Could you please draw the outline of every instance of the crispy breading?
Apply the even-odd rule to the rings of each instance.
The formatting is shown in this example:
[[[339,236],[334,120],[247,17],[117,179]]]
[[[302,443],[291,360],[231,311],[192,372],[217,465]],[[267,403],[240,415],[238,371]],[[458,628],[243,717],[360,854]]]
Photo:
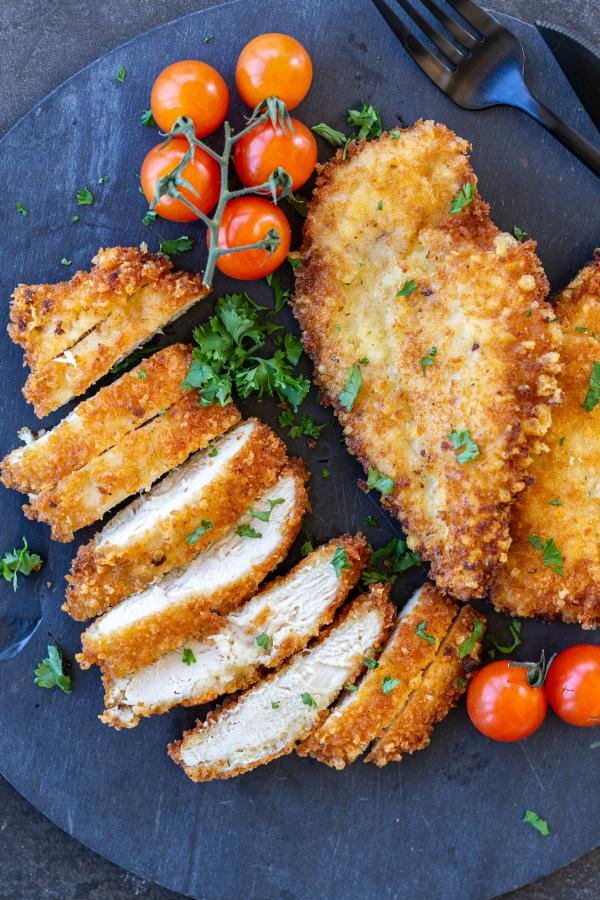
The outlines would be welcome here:
[[[151,665],[119,679],[104,678],[106,708],[100,720],[119,729],[136,727],[142,717],[166,712],[176,706],[197,706],[211,701],[222,695],[244,690],[257,681],[266,670],[278,668],[288,657],[302,649],[325,626],[331,623],[337,610],[357,583],[368,556],[368,546],[364,537],[360,534],[354,536],[344,535],[313,551],[287,574],[272,581],[238,610],[221,618],[218,630],[202,640],[192,638]],[[331,561],[338,547],[347,555],[347,566],[338,574]],[[194,654],[191,666],[185,652]]]
[[[152,663],[169,651],[178,648],[188,637],[200,637],[218,629],[221,615],[230,612],[254,594],[262,581],[286,556],[299,531],[302,519],[308,507],[306,484],[308,473],[301,460],[291,460],[283,469],[276,483],[255,500],[259,508],[265,508],[269,499],[285,498],[285,502],[274,506],[268,522],[260,522],[259,539],[237,534],[238,526],[249,521],[249,516],[242,516],[236,525],[219,540],[210,545],[185,568],[174,570],[141,593],[128,598],[96,620],[82,635],[82,653],[76,657],[83,669],[97,663],[110,677],[120,677]]]
[[[459,214],[449,214],[452,202],[464,185],[477,183],[467,156],[468,144],[441,125],[420,121],[412,128],[354,145],[322,167],[306,221],[294,306],[324,402],[332,405],[345,431],[348,446],[367,470],[372,467],[394,480],[393,490],[381,503],[402,521],[410,547],[431,563],[432,576],[443,590],[463,600],[484,595],[495,567],[506,559],[510,508],[514,495],[523,488],[525,472],[551,420],[549,404],[559,399],[554,376],[558,370],[559,327],[549,323],[554,313],[546,303],[547,283],[532,241],[521,243],[496,228],[489,216],[488,205],[477,195]],[[462,464],[448,435],[467,430],[479,449],[478,457]],[[345,392],[353,366],[359,366],[363,382],[353,403]]]
[[[77,406],[75,410],[50,431],[14,450],[6,456],[1,465],[1,480],[5,486],[27,493],[47,491],[68,475],[79,469],[160,412],[167,409],[183,395],[182,385],[191,362],[191,348],[184,344],[175,344],[157,352]]]
[[[168,271],[169,266],[159,255],[128,248],[113,248],[98,254],[96,266],[88,273],[79,272],[71,281],[55,285],[20,285],[15,292],[11,312],[10,337],[26,349],[26,361],[32,369],[22,392],[33,405],[37,416],[43,417],[71,399],[83,393],[115,364],[209,293],[200,275]],[[58,330],[55,340],[48,340],[48,331]]]
[[[339,770],[354,762],[359,755],[364,752],[405,705],[409,696],[417,687],[425,670],[433,660],[458,611],[457,604],[446,599],[432,583],[426,583],[414,596],[402,614],[380,656],[376,657],[377,667],[368,670],[356,690],[345,695],[322,724],[297,751],[302,756],[310,756]],[[386,680],[398,682],[393,689],[385,695],[382,688]],[[427,637],[418,635],[419,626]]]
[[[27,517],[51,525],[52,539],[67,542],[73,539],[73,532],[98,520],[109,510],[132,494],[146,490],[162,475],[183,462],[192,453],[206,446],[209,441],[239,421],[240,413],[233,404],[223,407],[217,405],[201,406],[196,396],[190,393],[171,406],[163,415],[159,415],[124,437],[119,443],[63,479],[52,489],[32,496],[23,509]]]
[[[461,658],[458,654],[458,649],[471,638],[476,618],[485,626],[485,617],[467,606],[462,608],[434,659],[400,713],[376,741],[364,761],[381,766],[393,761],[400,761],[404,753],[410,753],[428,746],[433,726],[445,717],[464,692],[481,656],[482,640],[477,640],[468,654]]]
[[[594,363],[600,367],[600,249],[592,263],[584,268],[558,297],[556,312],[565,335],[561,357],[563,368],[559,380],[564,400],[554,411],[551,430],[545,439],[548,451],[536,459],[530,471],[532,482],[520,496],[515,506],[511,523],[512,542],[506,566],[499,570],[496,582],[492,587],[491,598],[496,608],[511,615],[555,617],[590,628],[600,626],[600,403],[588,411],[583,406],[589,389]],[[554,541],[562,558],[562,575],[544,565],[543,552],[528,541],[531,536]]]
[[[80,546],[67,579],[69,583],[63,610],[79,621],[85,621],[113,607],[123,598],[140,591],[175,567],[185,566],[208,546],[228,531],[258,495],[274,484],[286,461],[286,447],[268,425],[256,419],[248,419],[203,451],[194,455],[181,467],[170,474],[148,494],[138,498],[118,513],[90,543]],[[210,523],[201,536],[191,542],[187,540],[204,521]],[[136,519],[146,521],[135,527]]]
[[[239,697],[213,712],[180,740],[169,745],[169,755],[194,782],[230,778],[291,752],[326,717],[328,708],[348,681],[353,681],[364,668],[364,659],[374,646],[384,640],[394,615],[394,607],[378,586],[350,603],[316,643],[292,657],[287,664]]]

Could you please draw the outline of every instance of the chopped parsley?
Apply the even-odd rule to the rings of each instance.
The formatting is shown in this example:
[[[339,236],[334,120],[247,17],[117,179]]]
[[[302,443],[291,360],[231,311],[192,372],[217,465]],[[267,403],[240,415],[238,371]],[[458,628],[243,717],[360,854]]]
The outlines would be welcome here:
[[[156,345],[134,350],[131,354],[121,361],[114,364],[109,370],[111,374],[119,374],[131,368],[142,360],[153,354],[158,348]]]
[[[312,131],[325,140],[333,147],[344,147],[347,145],[349,138],[343,133],[333,128],[325,123],[320,123],[311,127]]]
[[[34,682],[39,687],[50,689],[57,687],[64,693],[70,693],[72,689],[72,677],[64,673],[63,657],[61,651],[57,644],[47,645],[48,656],[41,661],[36,668],[34,674],[35,675]]]
[[[429,621],[425,620],[419,623],[415,631],[416,635],[425,641],[430,644],[435,645],[436,641],[435,636],[431,635],[426,630]]]
[[[544,540],[537,535],[533,534],[529,536],[528,541],[535,549],[541,551],[543,555],[543,565],[561,576],[563,575],[563,561],[561,553],[553,539]]]
[[[363,657],[363,663],[367,669],[372,670],[378,668],[379,664],[374,658]]]
[[[562,506],[562,502],[559,498],[555,498],[547,502],[550,505],[556,507]]]
[[[195,240],[184,235],[172,240],[161,240],[159,246],[160,252],[164,254],[169,259],[173,256],[181,254],[190,250],[195,245]]]
[[[265,651],[268,651],[270,643],[270,636],[266,633],[261,633],[255,637],[255,639],[257,646]]]
[[[559,446],[561,447],[564,445],[565,441],[565,436],[562,436],[559,440]]]
[[[417,553],[408,549],[406,542],[403,538],[392,538],[386,545],[372,552],[368,560],[367,565],[362,575],[362,579],[365,584],[374,584],[380,582],[394,584],[399,574],[408,569],[420,564],[421,560]]]
[[[478,446],[473,440],[469,430],[452,430],[447,436],[451,442],[453,447],[457,453],[457,460],[462,465],[478,457],[480,451]]]
[[[72,260],[65,257],[64,256],[61,260],[61,265],[65,266],[66,267],[70,266],[72,264]]]
[[[528,237],[528,233],[517,226],[514,226],[513,231],[513,236],[519,241],[524,241]]]
[[[316,709],[318,708],[316,702],[310,693],[304,692],[300,695],[303,703],[311,708]]]
[[[291,267],[294,273],[298,271],[301,266],[302,262],[301,258],[290,253],[287,257],[287,261]]]
[[[262,537],[262,534],[255,530],[250,524],[246,523],[241,525],[236,528],[236,533],[238,536],[251,538],[254,539],[258,539]]]
[[[196,663],[197,662],[194,652],[189,648],[184,648],[182,654],[182,662],[188,666]]]
[[[592,371],[590,377],[589,385],[585,399],[582,405],[586,412],[591,412],[600,401],[600,362],[593,361],[592,364]]]
[[[16,209],[23,217],[27,217],[29,214],[29,212],[21,201],[17,201],[15,204]]]
[[[331,564],[334,566],[338,579],[341,575],[343,570],[349,570],[350,566],[347,553],[342,547],[337,547],[331,560]]]
[[[98,183],[99,185],[103,185],[109,182],[109,176],[103,176],[99,178]]]
[[[267,502],[269,506],[269,510],[256,510],[251,506],[248,511],[253,517],[265,522],[269,522],[273,509],[277,506],[285,503],[284,498],[277,498],[273,500],[268,499]]]
[[[125,67],[121,66],[117,69],[117,73],[115,77],[115,80],[119,83],[124,83],[126,78],[126,71]]]
[[[147,379],[147,370],[143,368],[141,368],[138,372],[138,379],[143,381]]]
[[[381,200],[379,200],[376,207],[377,211],[382,211],[383,209],[383,201]]]
[[[531,810],[526,810],[522,821],[529,824],[543,836],[545,837],[550,835],[550,829],[547,820],[543,819],[535,812]]]
[[[278,421],[281,426],[288,429],[289,436],[294,439],[302,437],[305,437],[316,442],[319,438],[323,429],[328,426],[325,424],[319,425],[308,415],[302,414],[298,422],[291,410],[284,410],[278,417]]]
[[[196,543],[211,529],[213,525],[212,521],[202,519],[200,524],[192,533],[188,534],[185,540],[187,543],[192,545]]]
[[[386,675],[383,680],[382,685],[382,691],[384,695],[390,694],[400,683],[399,679],[392,678],[388,675]]]
[[[206,44],[210,42],[214,39],[214,35],[212,34],[207,34],[203,39],[203,43]]]
[[[274,309],[275,313],[280,312],[289,301],[290,297],[290,290],[282,287],[280,279],[278,275],[274,273],[266,276],[267,283],[272,290],[274,295]]]
[[[208,455],[209,457],[213,458],[217,456],[219,452],[218,448],[215,446],[209,450]]]
[[[475,185],[469,182],[461,188],[456,196],[452,201],[451,207],[449,211],[450,214],[457,214],[459,213],[472,202],[475,196]]]
[[[383,131],[381,117],[377,109],[363,100],[360,110],[352,109],[347,110],[347,121],[355,130],[354,139],[359,141],[363,139],[369,141],[381,136]]]
[[[417,291],[417,285],[415,279],[406,280],[401,290],[396,293],[396,298],[401,297],[408,297],[416,291]]]
[[[340,404],[347,412],[351,411],[359,391],[362,384],[362,373],[359,365],[354,364],[349,371],[347,383],[345,388],[341,392],[338,397]]]
[[[401,135],[401,131],[399,130],[393,130],[389,132],[391,139],[395,141],[399,139]]]
[[[382,495],[386,496],[390,494],[394,487],[394,481],[390,477],[383,475],[376,467],[369,467],[367,482],[366,481],[367,491],[375,489],[379,490]]]
[[[76,195],[76,199],[77,205],[85,206],[86,205],[93,205],[94,199],[92,192],[88,188],[83,188],[78,191]]]
[[[368,357],[364,356],[359,360],[359,364],[362,366],[363,365],[369,365],[369,361]]]
[[[156,125],[151,109],[144,109],[140,115],[140,119],[139,121],[140,125],[147,127],[152,127]]]
[[[279,709],[280,705],[280,701],[272,701],[271,704],[271,708],[275,710]]]
[[[429,351],[427,355],[423,356],[420,361],[423,374],[426,376],[426,371],[428,367],[433,365],[437,354],[437,347],[432,346]]]
[[[71,216],[70,222],[73,223],[77,223],[79,220],[80,222],[80,216],[77,214],[75,214]]]
[[[156,210],[148,210],[142,219],[142,222],[144,225],[148,225],[155,221],[156,221],[157,215]]]
[[[328,469],[324,468],[323,468],[321,472],[322,477],[325,479],[329,478],[331,476],[331,472]]]
[[[497,652],[504,654],[510,654],[522,644],[521,632],[522,624],[521,619],[514,616],[508,626],[509,635],[512,639],[510,643],[503,645],[492,635],[488,632],[487,636],[488,648],[488,655],[493,659]]]
[[[482,637],[484,632],[484,625],[482,621],[475,617],[474,616],[472,631],[469,637],[464,640],[457,648],[457,654],[460,659],[472,654],[475,647],[478,642]]]
[[[314,546],[312,541],[310,538],[306,538],[302,544],[300,548],[300,553],[302,557],[305,557],[314,551]]]
[[[380,527],[378,520],[374,517],[370,515],[367,515],[364,520],[365,527],[366,526],[368,526],[378,528]]]
[[[23,545],[18,551],[15,547],[12,551],[7,551],[0,560],[1,573],[5,580],[11,582],[15,592],[18,587],[18,575],[29,576],[32,572],[36,572],[42,567],[42,559],[37,553],[30,553],[28,543],[24,536],[22,540]]]
[[[345,686],[345,690],[349,693],[356,693],[358,689],[356,685],[354,684],[349,684]],[[600,746],[600,741],[599,744]]]

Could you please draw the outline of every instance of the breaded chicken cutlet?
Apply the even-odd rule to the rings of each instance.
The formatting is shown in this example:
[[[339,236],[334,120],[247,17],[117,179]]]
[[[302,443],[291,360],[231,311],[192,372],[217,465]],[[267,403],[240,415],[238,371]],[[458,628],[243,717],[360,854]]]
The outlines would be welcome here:
[[[121,360],[209,293],[200,275],[170,271],[173,265],[164,255],[126,246],[98,250],[90,272],[78,271],[70,281],[56,284],[18,285],[14,292],[10,310],[9,336],[25,350],[25,363],[31,371],[23,390],[25,398],[34,405],[36,416],[43,417],[86,390]]]
[[[378,140],[351,145],[322,168],[307,216],[293,308],[302,328],[304,345],[315,364],[315,378],[324,402],[332,404],[345,432],[348,447],[385,492],[381,502],[402,522],[410,547],[431,563],[431,574],[441,589],[462,600],[485,595],[495,568],[505,561],[509,543],[509,519],[513,497],[523,488],[525,473],[551,420],[550,404],[557,401],[559,327],[549,321],[555,316],[545,301],[548,285],[532,241],[522,243],[497,229],[475,188],[476,180],[467,155],[470,146],[442,125],[421,121],[411,128],[385,135]]]
[[[490,598],[498,610],[512,615],[560,618],[567,622],[579,622],[585,629],[600,626],[600,251],[596,251],[595,260],[581,271],[559,296],[555,307],[564,335],[561,357],[563,368],[559,379],[564,401],[554,410],[552,427],[545,439],[547,452],[535,460],[530,472],[533,481],[517,499],[511,523],[512,542],[506,566],[500,569]]]
[[[163,713],[178,705],[197,706],[211,701],[222,695],[245,689],[257,681],[266,671],[276,669],[291,655],[299,651],[329,623],[358,580],[367,559],[367,542],[361,534],[354,537],[344,535],[315,550],[285,575],[272,581],[239,609],[222,618],[219,628],[202,640],[191,637],[176,650],[164,655],[151,665],[118,679],[104,678],[106,709],[100,718],[104,723],[119,728],[134,728],[142,717]],[[332,561],[338,551],[344,552],[346,566],[337,571]]]

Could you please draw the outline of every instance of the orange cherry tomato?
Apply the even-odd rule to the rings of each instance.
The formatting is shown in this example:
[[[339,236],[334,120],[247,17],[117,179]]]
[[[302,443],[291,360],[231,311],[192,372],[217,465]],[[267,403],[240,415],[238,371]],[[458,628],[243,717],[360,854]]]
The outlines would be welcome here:
[[[229,92],[226,84],[221,75],[210,65],[198,60],[182,60],[166,67],[157,77],[151,90],[151,111],[156,122],[162,131],[168,132],[180,116],[189,116],[194,122],[196,136],[201,138],[210,134],[219,128],[225,119],[229,104]]]
[[[198,196],[185,188],[179,188],[182,194],[204,213],[210,212],[217,205],[220,189],[220,171],[218,163],[208,154],[199,147],[195,147],[193,158],[184,169],[182,175],[197,190]],[[149,204],[154,197],[157,181],[176,167],[189,148],[189,142],[183,137],[176,137],[171,140],[169,144],[161,143],[150,150],[143,162],[140,173],[141,187]],[[163,196],[155,207],[156,212],[165,219],[178,222],[188,222],[200,218],[180,200]]]
[[[600,724],[600,646],[587,644],[579,644],[570,647],[559,653],[551,663],[546,680],[546,687],[550,704],[555,713],[562,719],[572,725],[588,727]]]
[[[470,682],[467,695],[467,710],[474,727],[487,737],[497,741],[506,742],[519,741],[531,735],[540,727],[546,715],[548,702],[545,686],[531,687],[527,680],[527,668],[511,667],[508,661],[495,661],[479,670]]]
[[[272,228],[278,232],[280,240],[278,248],[271,254],[265,250],[252,250],[236,252],[219,256],[216,265],[223,273],[233,278],[245,280],[255,280],[270,274],[282,264],[289,252],[291,237],[290,225],[283,211],[268,200],[254,196],[247,196],[231,200],[225,207],[218,237],[219,247],[233,247],[256,243],[264,239]],[[207,241],[210,246],[210,236],[207,232]]]
[[[234,165],[243,184],[250,187],[259,185],[267,181],[271,173],[281,165],[292,179],[292,190],[297,190],[309,179],[314,170],[317,159],[317,143],[312,133],[303,123],[292,117],[291,122],[293,133],[286,126],[285,131],[279,124],[275,129],[270,121],[266,122],[250,131],[236,143],[234,151]]]
[[[312,61],[306,49],[295,39],[289,35],[277,33],[267,33],[256,37],[243,48],[236,66],[236,83],[239,94],[247,105],[253,108],[267,97],[276,96],[283,100],[290,110],[296,107],[305,97],[310,87],[312,79]]]

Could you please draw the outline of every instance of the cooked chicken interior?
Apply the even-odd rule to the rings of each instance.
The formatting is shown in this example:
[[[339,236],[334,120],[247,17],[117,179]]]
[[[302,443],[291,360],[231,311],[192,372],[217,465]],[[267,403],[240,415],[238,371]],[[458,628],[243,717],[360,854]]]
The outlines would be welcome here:
[[[337,610],[357,582],[366,560],[367,544],[361,534],[354,537],[345,535],[314,551],[288,573],[270,584],[238,610],[224,617],[218,631],[201,640],[191,638],[176,650],[166,654],[150,666],[119,679],[104,678],[106,711],[100,718],[104,723],[120,728],[135,727],[142,717],[167,711],[177,705],[201,705],[223,694],[241,690],[258,680],[264,670],[277,668],[287,657],[301,649],[326,625],[331,622]],[[346,554],[347,567],[338,572],[331,561],[338,549]]]
[[[27,400],[33,404],[37,415],[42,417],[85,391],[114,365],[208,294],[201,275],[169,271],[172,265],[164,256],[133,248],[118,247],[98,251],[90,272],[78,272],[70,281],[52,285],[19,285],[14,292],[11,307],[10,337],[25,349],[25,361],[31,371],[23,391]]]
[[[152,663],[169,651],[178,649],[187,639],[217,630],[222,621],[218,614],[227,614],[253,595],[268,573],[284,559],[297,535],[308,504],[306,488],[307,471],[301,461],[292,461],[282,471],[277,482],[255,500],[258,509],[269,509],[272,501],[283,499],[283,503],[274,503],[268,521],[255,521],[258,538],[248,537],[243,527],[253,521],[246,514],[219,540],[207,547],[187,568],[177,569],[142,592],[128,598],[94,622],[82,635],[83,651],[77,658],[83,669],[97,663],[113,678],[125,675]]]
[[[511,522],[512,541],[506,566],[500,569],[490,597],[497,609],[511,615],[555,617],[590,628],[600,626],[600,249],[591,264],[585,267],[559,296],[555,310],[565,336],[561,356],[563,368],[559,380],[564,400],[553,414],[552,429],[546,437],[546,452],[536,460],[531,469],[532,482],[519,497]]]
[[[208,545],[223,535],[249,507],[260,493],[274,484],[286,460],[285,446],[269,427],[256,418],[243,422],[169,474],[147,494],[138,498],[118,513],[88,545],[80,547],[72,567],[64,610],[81,621],[105,611],[125,597],[144,589],[147,585],[175,567],[186,565]],[[269,515],[268,507],[255,509],[257,515]]]
[[[432,576],[443,590],[463,600],[484,595],[496,567],[506,559],[511,502],[523,485],[526,469],[551,421],[549,404],[557,399],[559,325],[549,323],[555,314],[546,303],[547,283],[532,241],[522,243],[496,228],[475,189],[476,179],[468,159],[468,144],[442,125],[420,121],[414,127],[352,146],[322,168],[306,221],[294,305],[324,402],[332,404],[345,430],[348,445],[365,467],[390,479],[382,503],[402,521],[410,547],[431,563]]]
[[[36,439],[26,428],[19,434],[27,442],[6,456],[1,465],[2,481],[6,486],[27,493],[37,493],[51,489],[60,481],[117,443],[125,436],[173,405],[183,394],[182,386],[191,362],[191,348],[184,344],[175,344],[157,352],[79,405],[53,429],[42,433]]]
[[[242,695],[239,700],[208,716],[205,722],[185,734],[182,740],[170,745],[169,753],[193,781],[232,777],[288,753],[316,727],[345,684],[355,679],[364,666],[363,658],[384,638],[394,608],[377,591],[354,600],[319,642],[294,656],[289,663]]]

